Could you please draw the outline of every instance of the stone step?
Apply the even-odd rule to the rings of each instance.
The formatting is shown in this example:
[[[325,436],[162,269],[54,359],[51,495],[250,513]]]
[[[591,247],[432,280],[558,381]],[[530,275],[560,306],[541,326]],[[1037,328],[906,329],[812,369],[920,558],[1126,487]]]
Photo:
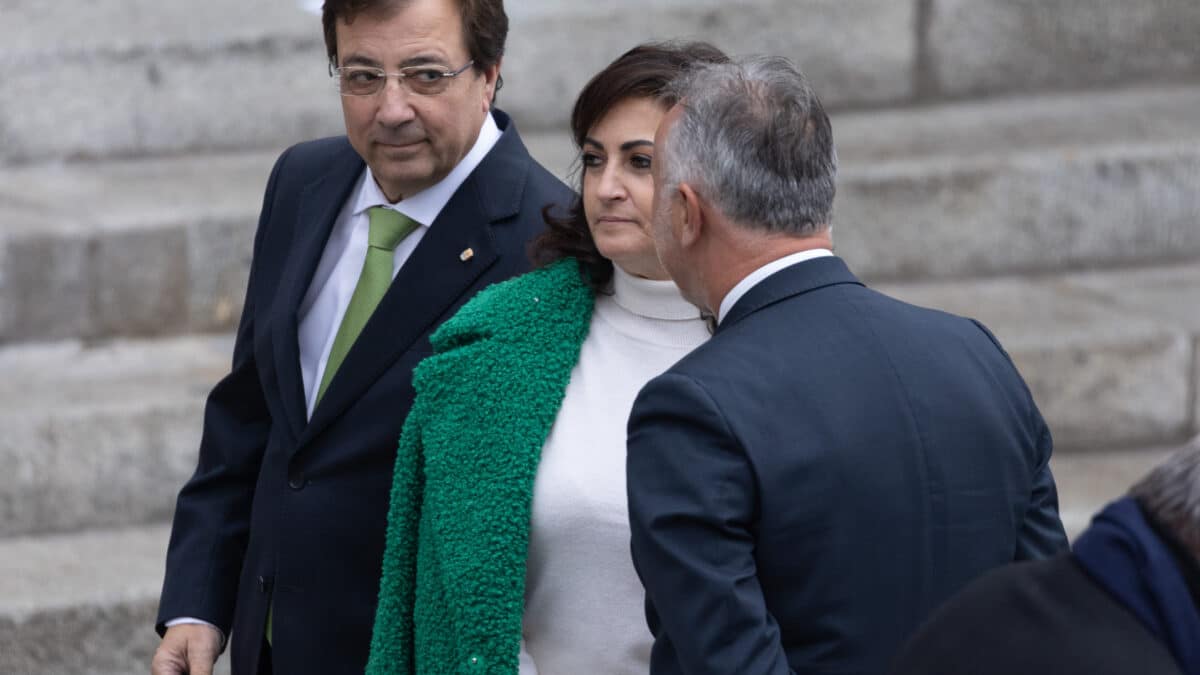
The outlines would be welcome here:
[[[43,532],[153,522],[169,518],[180,486],[194,472],[205,397],[212,386],[230,367],[231,339],[201,336],[149,342],[122,341],[91,345],[74,342],[28,345],[0,349],[0,430],[0,466],[0,537]]]
[[[839,250],[866,279],[883,280],[950,278],[1151,263],[1200,255],[1200,86],[1170,86],[1085,94],[1022,97],[991,103],[947,104],[923,108],[838,114],[833,118],[842,161],[834,233]],[[169,158],[33,165],[0,169],[0,341],[147,336],[229,329],[240,311],[255,224],[273,151]],[[568,176],[575,156],[565,131],[526,133],[533,154],[562,176]],[[61,199],[62,186],[70,186],[73,202]]]
[[[1019,91],[1074,90],[1090,86],[1178,78],[1194,81],[1200,73],[1200,47],[1195,38],[1200,25],[1200,5],[1193,0],[1156,0],[1137,2],[1122,0],[917,0],[924,8],[921,19],[920,86],[931,96],[967,97]]]
[[[1032,277],[1010,277],[965,281],[880,284],[878,289],[915,304],[941,309],[980,320],[994,332],[1021,371],[1053,433],[1057,447],[1080,451],[1171,443],[1200,431],[1200,312],[1200,262],[1200,258],[1171,265]]]
[[[133,528],[62,535],[0,539],[0,671],[9,675],[145,675],[159,640],[153,629],[162,580],[169,528],[161,524]],[[218,673],[228,674],[227,658],[218,661]]]
[[[0,429],[0,464],[10,468],[0,476],[0,537],[149,522],[169,517],[178,489],[194,469],[205,394],[228,369],[231,342],[228,337],[189,336],[154,340],[122,340],[92,344],[69,342],[12,346],[0,350]],[[1200,432],[1200,313],[1200,258],[1180,264],[1028,278],[1016,277],[937,283],[881,284],[881,289],[905,300],[978,318],[996,333],[1027,381],[1061,451],[1086,455],[1110,449],[1172,444]]]
[[[13,675],[81,674],[96,675],[144,675],[158,640],[152,629],[162,577],[169,528],[158,524],[140,527],[62,535],[0,539],[0,672]],[[1052,462],[1060,492],[1060,510],[1072,538],[1085,528],[1092,514],[1119,495],[1169,453],[1166,449],[1154,448],[1082,454],[1058,453]],[[218,663],[218,674],[228,674],[228,660],[223,657]]]
[[[524,0],[508,3],[512,26],[504,66],[507,86],[499,101],[528,129],[561,127],[578,90],[598,69],[639,41],[680,37],[707,39],[736,54],[777,52],[795,59],[814,81],[826,102],[836,108],[875,107],[914,102],[1147,81],[1196,80],[1200,75],[1200,49],[1193,38],[1200,30],[1200,7],[1192,0],[1129,3],[1122,0],[814,0],[759,0],[731,3],[715,0],[618,0],[606,3]],[[336,132],[341,127],[338,99],[328,82],[320,22],[291,0],[269,3],[248,14],[237,0],[215,0],[199,5],[133,0],[102,0],[85,4],[7,0],[0,28],[0,65],[7,75],[0,82],[0,163],[62,158],[107,157],[252,148],[278,149],[297,140]]]
[[[1067,534],[1072,540],[1088,526],[1093,515],[1109,502],[1123,496],[1133,484],[1142,478],[1156,465],[1163,461],[1181,446],[1163,446],[1151,448],[1112,450],[1088,453],[1057,452],[1052,459],[1051,468],[1056,480],[1060,501],[1060,512]]]
[[[0,170],[0,337],[0,343],[33,339],[94,338],[116,335],[153,335],[229,328],[236,322],[245,291],[254,233],[264,188],[275,154],[247,154],[36,166]],[[70,202],[61,199],[64,189],[73,196]]]

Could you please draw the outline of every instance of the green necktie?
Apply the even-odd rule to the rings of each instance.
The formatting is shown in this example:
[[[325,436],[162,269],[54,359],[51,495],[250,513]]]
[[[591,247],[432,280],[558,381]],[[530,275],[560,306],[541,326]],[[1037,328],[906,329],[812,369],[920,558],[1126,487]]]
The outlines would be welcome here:
[[[396,211],[385,207],[378,206],[368,209],[369,225],[368,248],[362,271],[332,346],[318,391],[316,402],[320,401],[333,377],[392,282],[394,251],[401,241],[418,227],[419,223]]]
[[[334,375],[392,282],[394,251],[401,241],[418,227],[419,223],[394,210],[378,206],[368,208],[369,228],[367,253],[360,276],[332,346],[318,392],[316,402],[320,401]],[[268,644],[272,644],[273,632],[273,601],[268,611],[265,634]]]

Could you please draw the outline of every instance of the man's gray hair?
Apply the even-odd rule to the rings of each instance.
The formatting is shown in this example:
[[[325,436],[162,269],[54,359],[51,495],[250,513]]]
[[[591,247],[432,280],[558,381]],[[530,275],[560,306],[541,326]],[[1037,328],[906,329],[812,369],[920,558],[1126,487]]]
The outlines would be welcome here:
[[[1168,529],[1196,556],[1200,559],[1200,441],[1172,455],[1130,489],[1130,494],[1157,520]]]
[[[706,64],[693,67],[674,81],[670,88],[683,110],[665,138],[664,189],[672,191],[685,182],[738,224],[774,232],[805,236],[819,232],[830,224],[835,193],[836,161],[830,120],[806,79],[788,60],[780,57],[758,57],[731,64]]]

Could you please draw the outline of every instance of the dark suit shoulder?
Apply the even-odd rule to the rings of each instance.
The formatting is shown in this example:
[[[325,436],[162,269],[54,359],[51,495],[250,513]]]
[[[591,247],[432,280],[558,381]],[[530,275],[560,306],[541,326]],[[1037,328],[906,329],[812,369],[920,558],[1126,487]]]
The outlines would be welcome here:
[[[365,164],[344,135],[297,143],[281,153],[274,166],[266,197],[268,206],[275,199],[292,200],[302,191],[332,177],[336,177],[338,184],[349,186],[365,168]]]
[[[330,162],[351,160],[362,167],[363,163],[357,153],[350,144],[347,137],[343,135],[305,141],[291,146],[281,154],[280,162],[285,164],[289,170],[310,174],[318,174],[323,170],[328,170]]]
[[[323,138],[304,141],[292,145],[286,152],[291,153],[298,158],[305,160],[324,158],[334,155],[350,152],[355,152],[346,135],[338,135]]]
[[[466,182],[477,192],[481,207],[493,222],[516,220],[520,226],[544,227],[541,210],[547,204],[564,202],[573,196],[573,192],[537,162],[529,153],[511,119],[501,111],[493,110],[492,115],[502,134]]]
[[[902,649],[891,672],[895,675],[956,675],[969,672],[985,675],[992,673],[1119,675],[1131,673],[1176,675],[1180,672],[1169,652],[1124,607],[1090,579],[1069,553],[1045,560],[1012,564],[989,572],[967,586],[935,612]]]

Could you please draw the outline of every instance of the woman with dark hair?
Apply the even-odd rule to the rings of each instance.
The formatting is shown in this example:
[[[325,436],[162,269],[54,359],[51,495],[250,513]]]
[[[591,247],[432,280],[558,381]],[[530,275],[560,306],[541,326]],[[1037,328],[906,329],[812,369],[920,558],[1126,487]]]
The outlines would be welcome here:
[[[630,559],[625,484],[625,425],[638,389],[709,337],[699,311],[683,299],[658,260],[648,230],[651,221],[653,141],[658,122],[673,103],[664,92],[667,84],[692,63],[728,61],[724,53],[705,43],[640,45],[621,56],[587,83],[574,106],[571,127],[580,155],[579,198],[567,214],[545,213],[549,228],[531,248],[538,270],[480,293],[431,336],[434,352],[414,373],[417,398],[405,423],[397,458],[381,587],[368,673],[646,673],[653,639],[645,624],[642,589]]]

